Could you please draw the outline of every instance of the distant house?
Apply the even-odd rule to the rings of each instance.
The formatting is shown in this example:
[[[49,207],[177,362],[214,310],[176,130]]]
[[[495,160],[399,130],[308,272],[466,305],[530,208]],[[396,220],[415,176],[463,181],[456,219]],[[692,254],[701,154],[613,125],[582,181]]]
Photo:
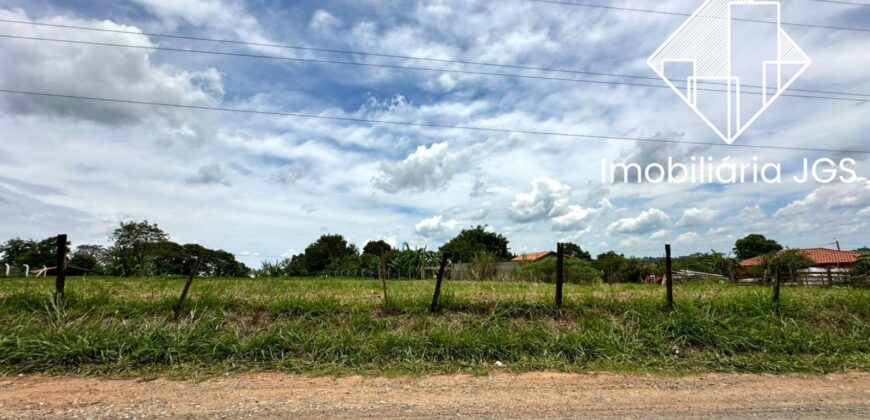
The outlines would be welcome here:
[[[845,283],[850,281],[849,269],[864,253],[853,251],[842,251],[824,248],[794,249],[814,263],[813,267],[797,271],[797,281],[806,284],[824,284]],[[740,265],[745,268],[757,267],[761,266],[763,257],[759,256],[741,261]],[[765,279],[771,273],[765,272]]]
[[[847,268],[854,264],[863,253],[855,251],[841,251],[824,248],[808,248],[806,249],[796,249],[796,251],[813,261],[815,267],[822,268]],[[741,261],[741,266],[745,267],[762,266],[762,257],[760,256]]]
[[[532,262],[541,261],[550,257],[556,257],[556,251],[541,251],[539,252],[526,253],[515,257],[510,261],[515,263],[524,262]]]

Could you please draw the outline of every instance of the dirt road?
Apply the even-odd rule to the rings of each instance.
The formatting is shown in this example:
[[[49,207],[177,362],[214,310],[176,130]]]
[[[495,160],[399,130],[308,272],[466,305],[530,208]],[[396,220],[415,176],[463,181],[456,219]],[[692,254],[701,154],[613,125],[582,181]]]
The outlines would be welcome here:
[[[502,373],[481,377],[458,375],[409,378],[315,378],[275,373],[262,373],[215,378],[200,382],[161,379],[148,381],[32,376],[0,378],[0,418],[238,418],[433,417],[552,417],[634,417],[639,418],[674,417],[734,418],[751,416],[765,418],[870,418],[870,372],[819,376],[792,376],[717,374],[675,378],[641,375],[532,373],[517,375]]]

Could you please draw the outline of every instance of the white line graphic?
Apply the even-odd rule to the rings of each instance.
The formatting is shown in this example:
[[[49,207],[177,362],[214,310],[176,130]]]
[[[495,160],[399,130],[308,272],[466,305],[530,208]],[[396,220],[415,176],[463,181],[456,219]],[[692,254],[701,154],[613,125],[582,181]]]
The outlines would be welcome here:
[[[727,143],[731,144],[773,104],[811,64],[811,60],[781,27],[780,1],[744,0],[706,0],[647,60],[648,64],[700,117],[711,128]],[[753,98],[753,92],[762,94]]]

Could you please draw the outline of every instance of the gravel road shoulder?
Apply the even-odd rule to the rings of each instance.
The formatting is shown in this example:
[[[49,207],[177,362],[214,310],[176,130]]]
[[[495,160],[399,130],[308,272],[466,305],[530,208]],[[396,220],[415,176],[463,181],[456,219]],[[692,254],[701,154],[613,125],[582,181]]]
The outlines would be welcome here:
[[[678,377],[612,374],[608,373],[572,374],[540,372],[520,374],[497,373],[486,376],[448,375],[392,378],[344,377],[312,377],[275,373],[245,374],[214,378],[199,382],[164,379],[150,380],[31,376],[12,376],[0,379],[0,418],[230,418],[249,417],[264,418],[453,417],[466,416],[499,418],[596,417],[645,418],[684,417],[729,418],[750,416],[765,418],[870,418],[870,373],[851,373],[820,376],[719,374]]]

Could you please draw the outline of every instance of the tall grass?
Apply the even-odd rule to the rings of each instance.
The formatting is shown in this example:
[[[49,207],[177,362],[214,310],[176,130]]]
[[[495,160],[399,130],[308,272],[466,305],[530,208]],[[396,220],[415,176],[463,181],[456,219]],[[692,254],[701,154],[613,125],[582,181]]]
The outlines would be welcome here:
[[[870,369],[870,289],[785,288],[781,305],[772,304],[769,289],[716,284],[676,285],[676,311],[665,312],[662,287],[643,285],[565,285],[565,303],[559,311],[553,307],[553,285],[526,283],[445,282],[439,313],[430,315],[427,311],[435,284],[421,281],[390,281],[390,307],[383,308],[381,285],[376,281],[329,279],[195,280],[179,321],[172,321],[172,309],[184,282],[180,280],[153,279],[69,278],[64,301],[53,305],[51,280],[0,280],[0,373],[35,372],[94,374],[168,374],[189,376],[229,371],[270,369],[310,373],[361,373],[396,374],[432,372],[483,372],[493,369],[495,360],[514,371],[549,369],[567,371],[602,370],[674,372],[723,371],[758,372],[823,372]]]

